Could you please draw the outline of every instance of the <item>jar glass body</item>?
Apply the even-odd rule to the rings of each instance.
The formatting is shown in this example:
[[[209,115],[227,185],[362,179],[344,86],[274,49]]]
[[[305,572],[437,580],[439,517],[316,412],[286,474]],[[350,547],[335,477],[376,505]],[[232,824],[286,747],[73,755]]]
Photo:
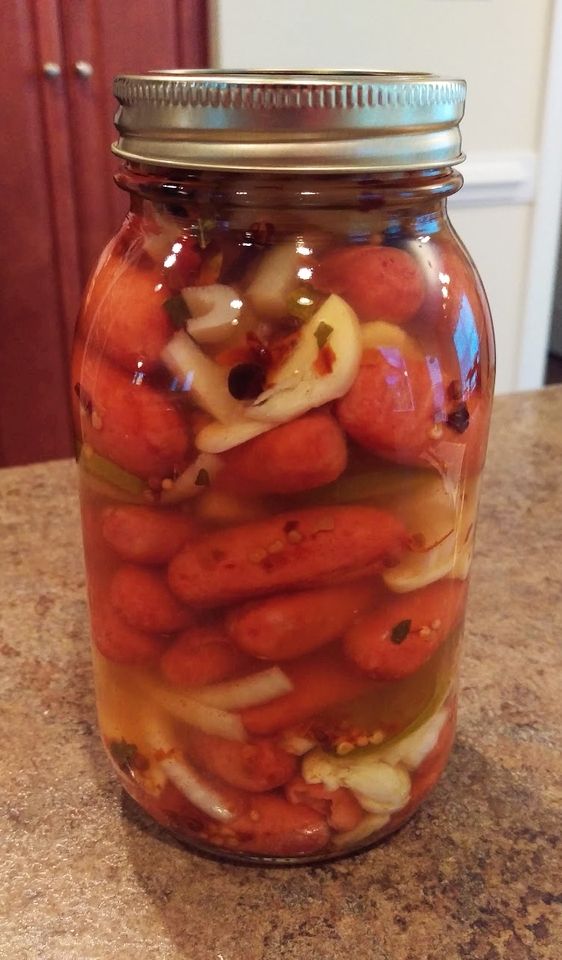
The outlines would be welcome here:
[[[476,271],[447,218],[446,198],[461,182],[452,170],[356,177],[277,177],[200,174],[128,166],[117,179],[131,194],[131,212],[101,258],[86,293],[76,332],[72,380],[100,733],[124,786],[158,821],[198,849],[245,861],[315,861],[362,849],[403,824],[435,784],[446,764],[454,736],[458,659],[493,388],[493,340],[487,303]]]

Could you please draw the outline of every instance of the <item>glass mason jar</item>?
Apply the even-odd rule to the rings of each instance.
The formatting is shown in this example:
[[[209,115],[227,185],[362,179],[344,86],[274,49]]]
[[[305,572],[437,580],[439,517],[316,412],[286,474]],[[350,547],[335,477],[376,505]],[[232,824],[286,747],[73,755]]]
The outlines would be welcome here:
[[[153,817],[193,847],[240,861],[312,862],[336,857],[371,845],[406,821],[441,777],[454,738],[458,661],[493,386],[493,340],[488,308],[478,274],[447,218],[446,199],[458,189],[464,83],[423,75],[228,75],[175,73],[117,78],[119,185],[131,194],[130,214],[103,254],[88,286],[76,333],[72,378],[99,721],[104,743],[123,786]]]

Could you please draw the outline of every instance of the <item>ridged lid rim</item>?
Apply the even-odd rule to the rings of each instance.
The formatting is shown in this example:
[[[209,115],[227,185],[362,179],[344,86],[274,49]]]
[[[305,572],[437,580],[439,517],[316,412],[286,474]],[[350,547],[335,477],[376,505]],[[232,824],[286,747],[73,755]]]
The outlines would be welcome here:
[[[430,74],[353,71],[278,72],[268,71],[160,71],[115,77],[114,92],[119,104],[115,120],[120,136],[113,149],[121,158],[147,163],[211,169],[310,172],[336,172],[344,170],[387,170],[436,167],[459,163],[463,158],[459,126],[464,110],[466,83],[462,80]]]

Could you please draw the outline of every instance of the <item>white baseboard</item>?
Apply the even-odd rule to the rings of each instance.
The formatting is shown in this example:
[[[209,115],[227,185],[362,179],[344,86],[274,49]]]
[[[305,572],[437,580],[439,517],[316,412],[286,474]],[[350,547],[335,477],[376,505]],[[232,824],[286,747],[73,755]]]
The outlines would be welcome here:
[[[495,206],[532,203],[535,197],[537,156],[534,152],[504,151],[496,153],[484,154],[473,153],[459,168],[465,180],[462,190],[450,200],[452,210],[456,207],[468,207]]]

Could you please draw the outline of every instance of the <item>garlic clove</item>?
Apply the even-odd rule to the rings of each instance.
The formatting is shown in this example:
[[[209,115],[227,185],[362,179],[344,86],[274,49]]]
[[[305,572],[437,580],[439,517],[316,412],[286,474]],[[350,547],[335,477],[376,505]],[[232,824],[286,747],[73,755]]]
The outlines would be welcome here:
[[[343,784],[353,791],[361,806],[368,812],[381,814],[385,813],[390,814],[399,810],[406,805],[409,799],[411,787],[410,777],[406,770],[381,761],[372,761],[352,764],[350,770],[345,773],[342,779]]]
[[[246,411],[246,416],[252,419],[273,423],[287,422],[304,413],[342,396],[349,390],[356,376],[360,364],[361,348],[360,325],[354,312],[344,300],[336,295],[331,295],[302,329],[301,335],[293,352],[275,373],[275,383],[262,393]],[[317,371],[314,366],[320,354],[319,345],[321,335],[326,337],[325,346],[330,348],[332,360],[332,370],[326,373]]]
[[[435,747],[448,715],[447,709],[442,708],[412,733],[381,751],[380,759],[391,765],[402,764],[410,771],[416,770]]]

